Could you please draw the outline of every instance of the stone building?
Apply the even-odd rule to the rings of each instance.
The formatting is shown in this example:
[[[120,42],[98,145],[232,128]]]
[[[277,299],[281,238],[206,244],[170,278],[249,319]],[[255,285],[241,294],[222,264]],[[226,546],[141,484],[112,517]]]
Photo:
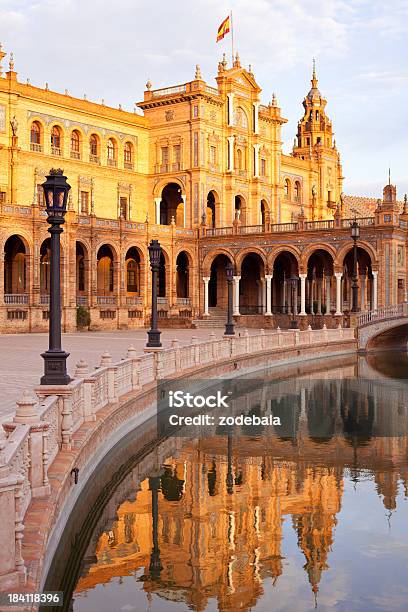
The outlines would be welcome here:
[[[302,325],[336,325],[350,308],[350,289],[353,267],[350,215],[358,215],[362,233],[358,247],[359,304],[362,310],[400,302],[405,298],[407,208],[397,203],[395,187],[388,185],[374,211],[368,200],[359,206],[342,194],[342,166],[314,67],[311,88],[303,102],[304,109],[291,155],[283,154],[281,128],[285,121],[275,95],[267,106],[260,103],[260,91],[251,68],[242,68],[238,54],[230,68],[224,58],[218,65],[215,88],[205,82],[197,65],[193,81],[155,91],[148,81],[143,101],[137,104],[143,115],[76,98],[19,81],[11,54],[8,71],[3,76],[1,64],[5,54],[0,48],[0,239],[4,255],[0,277],[0,331],[41,331],[47,328],[49,293],[49,241],[41,183],[52,167],[62,167],[72,188],[62,238],[62,274],[63,322],[65,331],[76,329],[78,306],[89,310],[92,329],[144,326],[149,318],[151,285],[147,249],[150,239],[158,238],[163,249],[159,278],[159,314],[162,326],[217,323],[223,318],[226,305],[225,263],[230,259],[234,265],[234,310],[238,323],[265,327],[286,326],[294,311]]]

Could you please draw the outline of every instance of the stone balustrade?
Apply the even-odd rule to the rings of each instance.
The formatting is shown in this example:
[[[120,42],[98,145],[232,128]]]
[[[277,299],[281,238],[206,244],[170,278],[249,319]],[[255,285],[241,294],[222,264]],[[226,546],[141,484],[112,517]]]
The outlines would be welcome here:
[[[24,517],[32,499],[39,497],[47,497],[50,493],[48,470],[61,451],[74,451],[73,436],[85,422],[95,421],[99,412],[110,404],[120,403],[120,398],[152,385],[156,380],[179,376],[192,371],[249,356],[297,347],[306,348],[315,345],[354,340],[354,329],[324,329],[318,330],[277,330],[267,333],[263,330],[251,335],[246,330],[235,336],[218,338],[212,333],[208,341],[199,342],[194,336],[190,344],[181,346],[177,340],[173,340],[170,347],[154,352],[138,353],[133,347],[129,347],[126,357],[114,364],[108,352],[104,353],[101,358],[100,366],[91,372],[86,362],[82,360],[78,362],[74,380],[69,385],[54,387],[43,386],[36,389],[36,398],[26,392],[18,403],[12,422],[2,423],[0,427],[0,513],[2,520],[0,527],[0,589],[7,590],[24,584],[26,571],[22,553],[23,525]]]

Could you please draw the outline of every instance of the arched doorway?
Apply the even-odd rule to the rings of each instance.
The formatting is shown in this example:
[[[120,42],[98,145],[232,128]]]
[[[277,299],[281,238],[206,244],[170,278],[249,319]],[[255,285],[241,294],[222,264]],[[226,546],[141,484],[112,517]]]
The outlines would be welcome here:
[[[168,183],[162,191],[160,206],[160,225],[167,225],[171,224],[173,218],[177,226],[182,227],[184,226],[184,204],[182,196],[182,191],[180,185],[173,183]]]
[[[227,309],[228,295],[226,275],[226,265],[230,260],[225,254],[220,254],[216,256],[211,265],[210,279],[209,284],[209,307],[216,308]]]
[[[240,296],[240,313],[244,315],[247,314],[262,314],[266,305],[264,264],[262,258],[256,253],[249,253],[244,258],[241,265]]]
[[[189,260],[188,256],[186,252],[183,251],[178,254],[176,261],[176,291],[177,299],[181,299],[185,300],[190,297],[189,292]]]
[[[363,248],[357,247],[357,272],[358,294],[358,309],[363,311],[372,309],[373,305],[373,283],[372,264],[370,254]],[[350,311],[352,307],[352,288],[354,273],[354,258],[353,247],[347,253],[343,261],[343,279],[342,288],[343,310]]]
[[[13,235],[7,239],[4,248],[4,291],[6,303],[27,303],[28,299],[27,292],[28,288],[27,275],[27,255],[25,246],[21,238],[17,235]]]
[[[214,192],[210,191],[207,196],[206,217],[206,221],[207,227],[212,228],[216,228],[216,202]]]
[[[125,271],[127,303],[131,303],[134,299],[139,297],[141,292],[141,259],[139,251],[136,247],[132,247],[127,250],[125,261]]]
[[[78,305],[83,305],[87,304],[88,275],[88,263],[87,252],[83,244],[79,242],[76,242],[76,297]]]
[[[265,200],[261,200],[260,209],[260,221],[262,226],[266,226],[264,225],[269,221],[268,214],[268,208],[267,204]]]
[[[291,312],[292,304],[292,293],[290,289],[289,279],[294,276],[298,276],[298,264],[294,255],[290,252],[286,251],[282,251],[276,258],[274,262],[272,284],[272,312],[275,313],[287,314]],[[295,296],[299,294],[299,291],[296,291]]]
[[[114,267],[114,256],[111,247],[108,245],[102,245],[99,249],[97,255],[97,291],[98,297],[113,296],[115,290]]]
[[[333,278],[333,259],[330,253],[322,249],[318,249],[310,255],[307,263],[306,302],[306,313],[318,315],[325,314],[331,314],[331,309],[335,310],[335,285],[332,280]]]

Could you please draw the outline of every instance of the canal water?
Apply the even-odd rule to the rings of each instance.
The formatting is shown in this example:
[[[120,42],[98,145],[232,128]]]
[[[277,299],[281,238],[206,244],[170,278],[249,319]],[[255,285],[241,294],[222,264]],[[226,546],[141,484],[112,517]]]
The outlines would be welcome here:
[[[266,369],[250,376],[259,380],[260,393],[253,387],[238,405],[245,414],[273,414],[280,417],[281,426],[227,428],[202,437],[157,437],[155,420],[131,434],[107,456],[79,501],[65,532],[47,579],[46,588],[65,591],[64,609],[76,612],[131,612],[236,611],[241,610],[302,612],[315,609],[360,612],[408,610],[408,397],[407,354],[385,353],[365,357],[347,356],[305,364],[279,373]]]

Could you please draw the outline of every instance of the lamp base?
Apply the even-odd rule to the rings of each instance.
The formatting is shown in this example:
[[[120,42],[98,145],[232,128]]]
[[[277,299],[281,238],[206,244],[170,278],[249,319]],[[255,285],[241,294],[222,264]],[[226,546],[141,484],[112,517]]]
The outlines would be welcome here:
[[[147,332],[148,336],[148,341],[146,345],[146,347],[151,348],[161,348],[162,344],[160,340],[161,332],[162,331],[156,330],[152,330],[152,329]]]
[[[66,385],[70,383],[72,379],[70,377],[67,372],[66,361],[69,355],[70,354],[62,350],[48,350],[40,355],[44,358],[44,374],[40,380],[40,385]]]
[[[230,336],[231,335],[235,335],[234,324],[227,323],[225,326],[225,331],[224,335]]]

